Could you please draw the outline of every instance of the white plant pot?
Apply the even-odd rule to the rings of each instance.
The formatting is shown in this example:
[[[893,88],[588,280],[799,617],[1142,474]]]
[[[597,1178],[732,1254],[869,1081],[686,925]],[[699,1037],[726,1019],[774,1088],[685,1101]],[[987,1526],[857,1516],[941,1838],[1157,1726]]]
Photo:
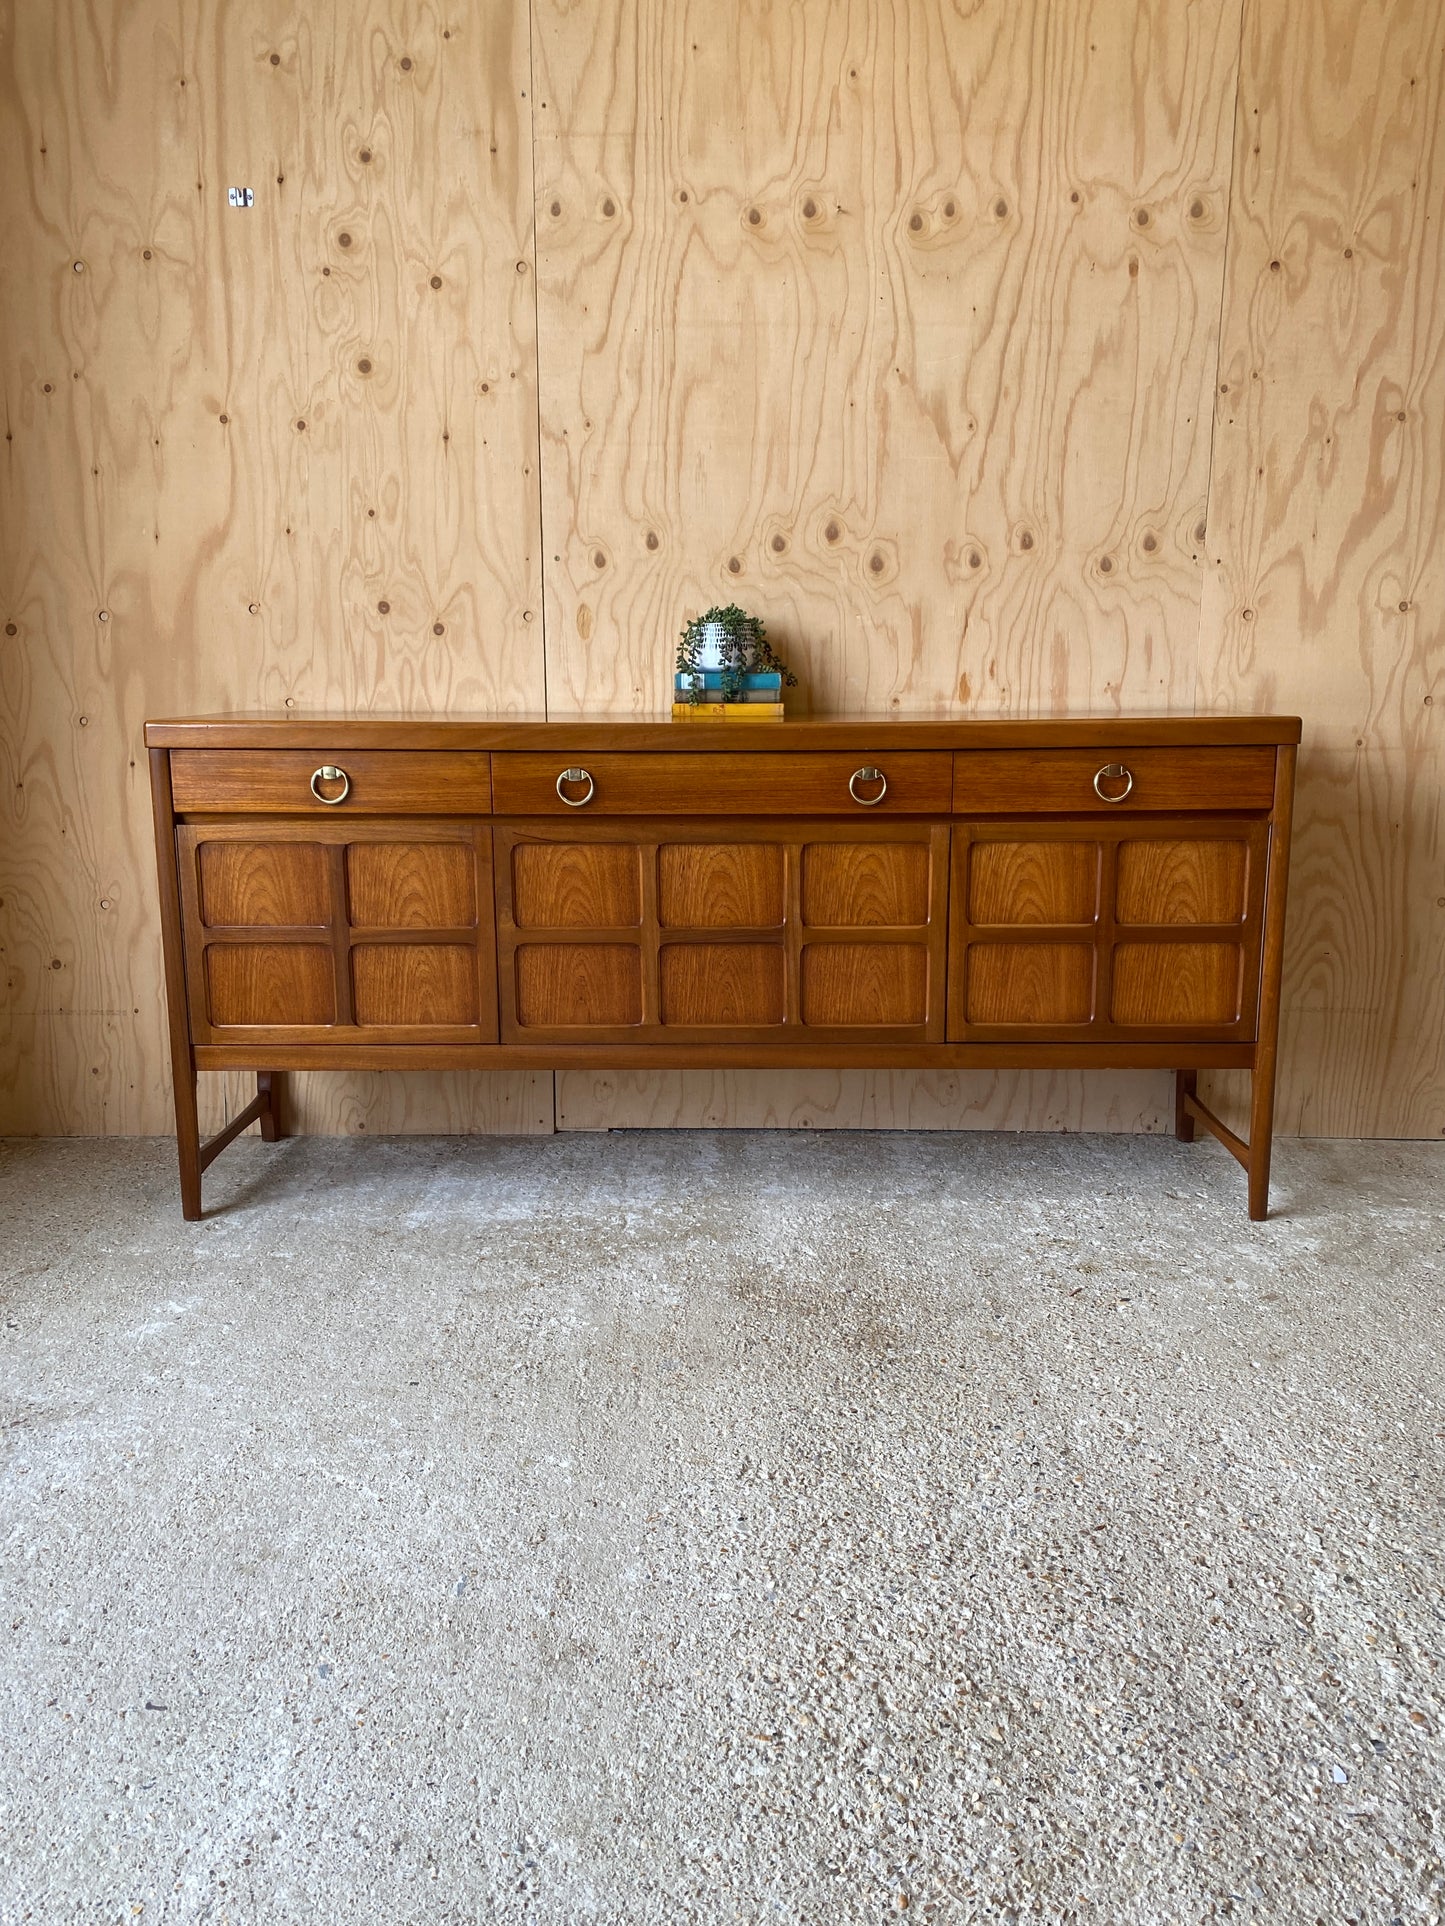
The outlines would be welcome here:
[[[708,622],[703,625],[696,666],[703,670],[719,670],[723,665],[724,628],[720,622]]]

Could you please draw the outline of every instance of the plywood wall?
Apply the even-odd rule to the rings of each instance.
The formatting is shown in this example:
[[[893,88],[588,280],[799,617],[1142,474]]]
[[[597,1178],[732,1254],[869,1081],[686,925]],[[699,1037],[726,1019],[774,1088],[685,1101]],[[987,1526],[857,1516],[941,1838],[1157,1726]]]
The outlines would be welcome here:
[[[1433,1133],[1445,1127],[1445,905],[1439,810],[1445,296],[1440,231],[1445,40],[1436,0],[891,0],[702,6],[695,0],[359,0],[353,5],[101,0],[87,8],[0,3],[0,196],[11,256],[0,294],[5,441],[0,490],[0,1130],[167,1128],[159,957],[139,732],[146,714],[231,706],[632,713],[658,706],[685,615],[730,598],[763,612],[818,710],[945,714],[1283,708],[1307,716],[1286,1012],[1282,1122],[1285,1129]],[[1164,1078],[730,1074],[558,1078],[556,1121],[1160,1127],[1169,1109]],[[302,1118],[321,1129],[552,1128],[550,1077],[308,1078]],[[252,209],[228,209],[227,186],[251,186]]]
[[[1445,539],[1445,10],[1434,0],[1358,5],[1336,0],[1249,0],[1242,52],[1224,318],[1215,400],[1215,436],[1198,691],[1200,709],[1285,709],[1305,716],[1281,1039],[1280,1127],[1309,1134],[1441,1135],[1445,1130]]]
[[[9,257],[0,285],[6,442],[0,467],[0,898],[0,1130],[164,1130],[170,1116],[142,724],[148,715],[231,707],[537,710],[543,705],[528,18],[515,0],[470,0],[450,18],[406,0],[228,6],[217,0],[103,0],[90,8],[17,0],[0,43],[0,182]],[[302,1123],[314,1128],[552,1127],[550,1078],[298,1078]],[[229,186],[250,187],[254,206],[230,209]],[[207,1077],[213,1111],[233,1094]]]

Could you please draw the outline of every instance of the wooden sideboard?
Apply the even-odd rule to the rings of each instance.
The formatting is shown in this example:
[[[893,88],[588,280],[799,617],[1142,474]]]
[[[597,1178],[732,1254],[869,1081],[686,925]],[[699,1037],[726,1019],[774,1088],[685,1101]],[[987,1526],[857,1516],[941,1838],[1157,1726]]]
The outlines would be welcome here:
[[[199,1218],[203,1169],[252,1120],[269,1140],[286,1134],[282,1073],[289,1069],[809,1066],[938,1067],[1160,1066],[1176,1071],[1176,1134],[1205,1125],[1246,1167],[1251,1218],[1267,1214],[1282,937],[1298,718],[1240,717],[986,721],[613,722],[232,715],[148,723],[183,1209]],[[198,1137],[197,1071],[255,1070],[257,1098],[208,1143]],[[1246,1144],[1197,1099],[1196,1072],[1218,1066],[1252,1071],[1251,1133]]]

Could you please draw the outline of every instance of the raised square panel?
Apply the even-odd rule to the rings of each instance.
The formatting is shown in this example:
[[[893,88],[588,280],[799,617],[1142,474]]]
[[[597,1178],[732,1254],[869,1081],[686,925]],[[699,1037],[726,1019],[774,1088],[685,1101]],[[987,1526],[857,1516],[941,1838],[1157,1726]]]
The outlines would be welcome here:
[[[925,1024],[927,1017],[928,955],[924,946],[881,942],[868,944],[808,943],[801,951],[801,1012],[803,1023],[814,1026],[876,1027]]]
[[[1241,839],[1179,840],[1150,839],[1124,842],[1119,846],[1116,917],[1119,922],[1134,924],[1215,924],[1242,921],[1246,912],[1248,848]]]
[[[389,943],[354,945],[351,952],[354,1017],[359,1026],[475,1026],[479,1020],[476,953],[470,945]]]
[[[754,1026],[782,1024],[784,1014],[783,951],[779,944],[716,943],[704,945],[668,943],[660,951],[661,1020],[665,1025]]]
[[[929,850],[923,843],[818,843],[805,846],[802,853],[802,911],[804,923],[816,927],[884,927],[919,926],[927,922],[929,903]]]
[[[968,948],[965,987],[965,1010],[967,1023],[1026,1027],[1083,1024],[1093,1016],[1094,952],[1090,945],[1066,943],[974,943]]]
[[[1055,841],[1001,842],[979,841],[971,845],[967,903],[969,920],[976,925],[1090,924],[1098,917],[1100,846],[1090,841]]]
[[[200,843],[197,850],[202,921],[209,926],[325,926],[330,919],[326,852],[319,844],[292,842],[248,842],[220,840]]]
[[[1128,1025],[1223,1025],[1239,1020],[1243,949],[1237,944],[1175,944],[1120,943],[1114,948],[1112,1014],[1114,1023]]]
[[[639,926],[641,917],[640,852],[634,844],[568,843],[521,843],[513,849],[513,920],[518,928],[623,928]]]
[[[784,912],[784,851],[779,845],[746,842],[733,844],[669,844],[658,850],[659,914],[662,926],[672,928],[763,928],[781,925]]]
[[[352,925],[363,928],[438,929],[470,928],[476,924],[475,857],[471,844],[388,842],[351,844],[346,851],[349,914]]]
[[[213,1026],[242,1025],[290,1026],[331,1024],[335,1018],[333,955],[329,947],[287,943],[242,944],[214,943],[205,949],[208,1013]]]
[[[641,960],[638,948],[631,944],[530,944],[518,949],[514,960],[518,1025],[534,1027],[631,1026],[641,1021]]]

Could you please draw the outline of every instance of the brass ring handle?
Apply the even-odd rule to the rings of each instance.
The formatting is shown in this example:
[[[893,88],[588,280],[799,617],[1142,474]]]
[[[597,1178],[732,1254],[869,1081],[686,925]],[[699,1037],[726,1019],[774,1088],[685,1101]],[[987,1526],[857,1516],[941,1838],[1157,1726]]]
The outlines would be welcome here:
[[[854,801],[865,807],[876,806],[883,801],[887,793],[887,780],[881,769],[873,765],[863,765],[853,773],[848,782],[848,790]],[[866,797],[859,794],[856,785],[860,782],[881,785],[876,796]]]
[[[1094,790],[1101,800],[1110,804],[1123,803],[1131,793],[1134,783],[1132,772],[1123,764],[1107,764],[1099,769],[1093,779]],[[1117,793],[1107,793],[1101,785],[1106,781],[1116,783],[1122,781],[1125,787]]]
[[[348,798],[351,786],[349,777],[344,769],[336,765],[324,764],[313,772],[310,781],[311,792],[317,801],[328,806],[338,806]],[[343,785],[338,795],[323,795],[317,787],[320,782],[334,783],[339,782]]]
[[[591,801],[595,793],[595,784],[590,772],[580,767],[570,767],[563,770],[559,775],[556,782],[556,792],[560,800],[569,807],[581,808]],[[578,798],[574,798],[564,793],[563,784],[579,784],[584,782],[587,786],[586,794]]]

